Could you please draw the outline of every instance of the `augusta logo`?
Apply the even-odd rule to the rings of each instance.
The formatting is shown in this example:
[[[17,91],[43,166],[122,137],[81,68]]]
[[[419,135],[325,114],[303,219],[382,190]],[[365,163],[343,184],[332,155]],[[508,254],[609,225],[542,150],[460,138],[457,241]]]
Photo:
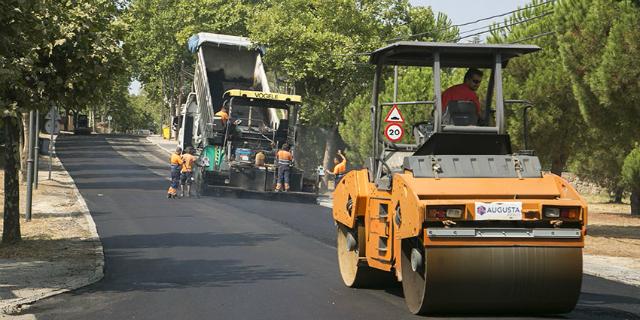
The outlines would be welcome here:
[[[478,206],[477,209],[477,214],[482,215],[484,215],[485,214],[487,210],[485,206]]]

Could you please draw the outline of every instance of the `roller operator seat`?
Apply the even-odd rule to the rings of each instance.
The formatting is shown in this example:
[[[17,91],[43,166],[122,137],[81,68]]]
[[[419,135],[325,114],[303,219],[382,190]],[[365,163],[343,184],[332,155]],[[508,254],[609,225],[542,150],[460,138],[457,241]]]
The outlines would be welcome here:
[[[452,100],[447,103],[445,114],[444,112],[442,123],[445,125],[464,126],[474,126],[478,125],[478,119],[477,108],[474,102],[470,101]]]

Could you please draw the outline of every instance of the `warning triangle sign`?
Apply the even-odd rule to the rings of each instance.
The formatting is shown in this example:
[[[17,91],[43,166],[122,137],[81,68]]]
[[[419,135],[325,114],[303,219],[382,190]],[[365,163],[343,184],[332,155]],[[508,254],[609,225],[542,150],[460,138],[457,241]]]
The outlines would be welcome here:
[[[404,119],[400,111],[397,106],[398,105],[393,105],[392,109],[389,112],[386,117],[384,121],[386,122],[393,123],[393,122],[398,123],[404,123]]]

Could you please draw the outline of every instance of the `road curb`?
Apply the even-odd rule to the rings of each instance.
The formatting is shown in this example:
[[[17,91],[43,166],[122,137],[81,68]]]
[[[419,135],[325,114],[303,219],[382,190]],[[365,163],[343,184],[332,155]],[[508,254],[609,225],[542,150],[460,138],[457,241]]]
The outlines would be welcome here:
[[[173,153],[174,150],[169,150],[164,147],[160,144],[156,142],[151,139],[150,140],[150,136],[147,136],[145,139],[149,142],[155,145],[161,149],[165,151],[169,154]]]
[[[584,254],[583,273],[622,283],[633,286],[640,287],[640,271],[636,269],[628,267],[638,262],[636,259],[621,257],[616,257]]]
[[[32,304],[42,299],[78,289],[97,282],[103,278],[104,274],[104,249],[95,224],[88,207],[84,199],[78,189],[75,182],[57,156],[56,159],[59,163],[62,170],[68,175],[72,182],[72,187],[83,216],[89,228],[88,228],[91,235],[86,241],[92,243],[95,256],[93,264],[95,266],[93,271],[87,278],[79,278],[73,279],[62,285],[61,288],[52,289],[49,291],[14,300],[0,306],[0,316],[3,314],[14,314],[20,312],[24,305]]]

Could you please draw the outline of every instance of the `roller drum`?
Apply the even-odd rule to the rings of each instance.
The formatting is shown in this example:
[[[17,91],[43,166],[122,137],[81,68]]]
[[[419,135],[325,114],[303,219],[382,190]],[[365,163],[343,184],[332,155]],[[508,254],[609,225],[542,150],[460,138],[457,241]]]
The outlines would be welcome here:
[[[415,241],[404,240],[403,244],[402,267],[405,298],[410,310],[414,313],[503,313],[550,314],[570,312],[576,305],[580,293],[582,277],[582,248],[546,247],[443,247],[427,248],[425,253],[426,259],[424,266],[415,272],[411,271],[410,248]]]

